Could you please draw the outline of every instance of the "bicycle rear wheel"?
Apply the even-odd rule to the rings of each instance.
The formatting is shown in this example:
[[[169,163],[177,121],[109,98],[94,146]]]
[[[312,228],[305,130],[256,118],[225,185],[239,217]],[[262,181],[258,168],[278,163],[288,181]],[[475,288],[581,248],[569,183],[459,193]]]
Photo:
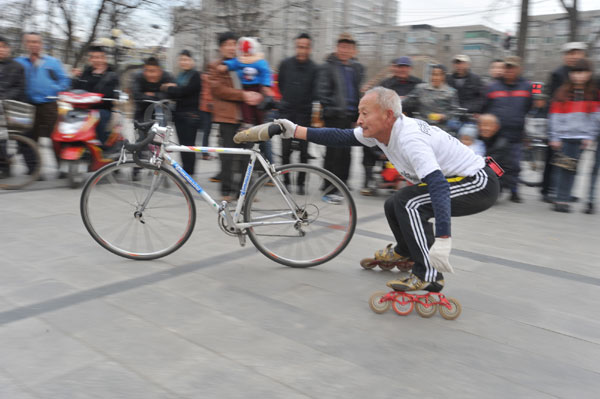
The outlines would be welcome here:
[[[248,236],[259,251],[276,262],[292,267],[309,267],[318,265],[333,259],[347,246],[353,236],[356,224],[356,209],[354,201],[346,186],[333,174],[319,167],[303,164],[295,164],[277,167],[275,177],[281,184],[285,184],[289,193],[284,197],[276,186],[266,184],[272,181],[265,173],[249,190],[244,207],[244,220],[248,223],[264,223],[247,229]],[[295,216],[286,201],[286,198],[294,205]],[[300,220],[295,222],[297,215]]]
[[[121,164],[113,163],[101,168],[89,178],[83,189],[80,204],[80,211],[85,227],[91,235],[101,246],[122,257],[139,260],[149,260],[166,256],[181,247],[189,238],[194,228],[196,217],[195,203],[188,189],[175,173],[163,166],[158,169],[141,168],[133,162],[126,162]]]
[[[36,142],[29,138],[20,134],[14,133],[9,133],[7,140],[0,140],[0,188],[5,189],[16,189],[23,188],[37,179],[40,173],[41,167],[41,156]]]

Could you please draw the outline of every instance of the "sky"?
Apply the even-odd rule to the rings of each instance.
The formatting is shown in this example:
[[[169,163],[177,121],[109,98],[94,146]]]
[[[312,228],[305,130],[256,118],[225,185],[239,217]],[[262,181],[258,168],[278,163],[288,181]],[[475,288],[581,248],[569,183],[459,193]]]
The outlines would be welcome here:
[[[399,0],[399,6],[398,19],[399,25],[422,24],[428,24],[441,27],[450,26],[481,24],[515,35],[516,25],[520,18],[520,0],[422,0],[418,1],[410,0]],[[530,0],[529,15],[539,15],[565,12],[559,0]],[[580,11],[596,9],[600,9],[600,0],[579,0],[578,7]],[[565,0],[568,5],[573,0]],[[493,11],[494,7],[498,10]]]

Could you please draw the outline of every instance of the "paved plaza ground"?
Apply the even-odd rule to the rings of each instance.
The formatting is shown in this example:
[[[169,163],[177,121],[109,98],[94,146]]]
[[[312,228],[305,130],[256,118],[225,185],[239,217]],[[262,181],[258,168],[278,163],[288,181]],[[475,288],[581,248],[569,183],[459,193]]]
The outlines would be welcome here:
[[[524,204],[513,204],[504,199],[486,213],[453,220],[453,264],[457,274],[447,276],[445,294],[461,301],[464,312],[456,321],[446,321],[438,315],[426,320],[413,313],[403,318],[391,312],[377,315],[368,308],[367,298],[398,273],[362,269],[357,262],[393,240],[381,208],[387,194],[369,198],[358,195],[360,169],[358,156],[354,167],[356,179],[351,182],[358,210],[358,228],[348,248],[331,262],[309,269],[292,269],[270,261],[249,244],[241,249],[237,240],[220,232],[213,212],[198,199],[198,220],[193,236],[178,252],[157,261],[142,262],[123,259],[104,250],[89,237],[79,215],[79,190],[68,189],[65,181],[51,179],[33,184],[28,190],[0,193],[0,398],[390,398],[394,397],[499,398],[597,398],[600,391],[600,216],[583,215],[578,204],[573,214],[552,213],[533,189],[524,188]],[[198,179],[215,196],[219,186],[207,180],[219,168],[216,160],[200,162]],[[586,181],[580,180],[576,191],[580,196]]]

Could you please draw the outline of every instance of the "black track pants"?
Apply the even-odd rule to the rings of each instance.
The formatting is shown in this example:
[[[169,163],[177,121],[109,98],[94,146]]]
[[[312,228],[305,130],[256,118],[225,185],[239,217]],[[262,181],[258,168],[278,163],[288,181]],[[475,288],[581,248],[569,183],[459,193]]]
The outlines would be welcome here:
[[[423,185],[416,185],[402,188],[385,202],[385,214],[397,242],[396,252],[404,256],[408,256],[415,262],[412,272],[424,281],[435,281],[437,271],[429,264],[429,249],[433,244],[435,239],[433,224],[428,220],[434,217],[432,205],[427,186]],[[497,175],[487,166],[472,177],[466,177],[456,182],[450,182],[451,216],[464,216],[481,212],[494,205],[499,193],[499,181]]]

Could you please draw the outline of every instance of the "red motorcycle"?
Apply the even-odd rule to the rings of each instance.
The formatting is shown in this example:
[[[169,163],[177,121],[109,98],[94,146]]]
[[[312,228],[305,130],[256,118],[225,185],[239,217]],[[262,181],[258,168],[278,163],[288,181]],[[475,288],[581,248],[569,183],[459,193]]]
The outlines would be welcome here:
[[[94,171],[109,163],[115,161],[104,153],[103,148],[118,148],[123,139],[121,132],[121,123],[114,123],[112,131],[104,146],[96,136],[96,128],[100,119],[99,111],[89,107],[104,101],[126,101],[123,95],[118,99],[104,99],[102,94],[79,90],[60,92],[58,96],[59,118],[51,137],[55,151],[61,163],[61,173],[66,173],[70,187],[75,188],[83,183],[85,173]]]

